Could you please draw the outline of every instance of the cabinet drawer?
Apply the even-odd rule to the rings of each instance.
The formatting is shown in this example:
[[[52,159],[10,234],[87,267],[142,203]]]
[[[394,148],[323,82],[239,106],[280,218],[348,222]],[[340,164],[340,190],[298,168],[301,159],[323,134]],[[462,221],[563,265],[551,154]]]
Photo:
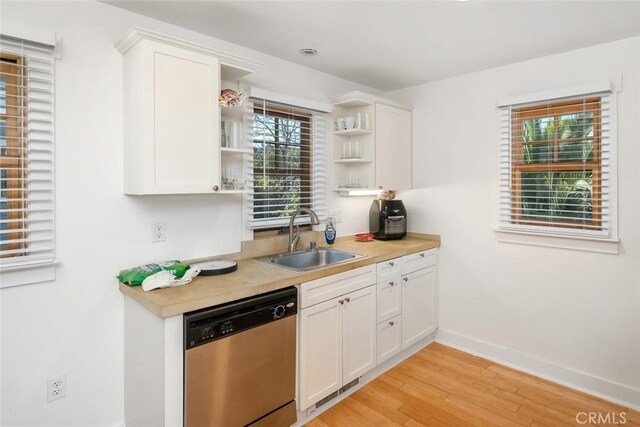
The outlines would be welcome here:
[[[390,280],[401,274],[401,270],[402,258],[396,258],[383,262],[377,263],[377,281],[381,282]]]
[[[401,276],[397,276],[384,282],[377,283],[377,323],[393,318],[401,313]]]
[[[301,308],[307,307],[371,285],[375,284],[376,280],[376,265],[371,265],[303,283],[300,288],[301,290],[300,304]]]
[[[397,354],[401,351],[402,344],[401,339],[401,316],[397,316],[381,323],[377,327],[377,365]]]
[[[402,257],[402,276],[416,271],[436,264],[437,262],[437,249],[430,249],[432,250],[423,251]]]

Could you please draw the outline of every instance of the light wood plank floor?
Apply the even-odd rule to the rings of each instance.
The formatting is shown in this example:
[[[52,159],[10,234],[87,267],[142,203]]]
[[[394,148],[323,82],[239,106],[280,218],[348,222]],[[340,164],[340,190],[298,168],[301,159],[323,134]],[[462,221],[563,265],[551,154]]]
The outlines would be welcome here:
[[[410,427],[438,425],[445,426],[512,426],[615,425],[640,426],[640,413],[624,407],[554,383],[439,344],[434,343],[395,367],[308,423],[307,427],[345,426],[349,427],[376,426],[405,426]],[[605,419],[592,418],[593,423],[587,423],[590,412],[600,414]]]

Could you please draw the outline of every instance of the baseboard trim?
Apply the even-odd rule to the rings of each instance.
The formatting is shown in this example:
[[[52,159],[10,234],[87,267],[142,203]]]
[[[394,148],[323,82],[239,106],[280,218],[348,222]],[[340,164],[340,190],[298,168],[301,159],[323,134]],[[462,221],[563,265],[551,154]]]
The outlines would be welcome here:
[[[495,362],[557,383],[636,410],[640,410],[640,389],[618,383],[564,366],[521,352],[446,330],[439,329],[434,341]]]

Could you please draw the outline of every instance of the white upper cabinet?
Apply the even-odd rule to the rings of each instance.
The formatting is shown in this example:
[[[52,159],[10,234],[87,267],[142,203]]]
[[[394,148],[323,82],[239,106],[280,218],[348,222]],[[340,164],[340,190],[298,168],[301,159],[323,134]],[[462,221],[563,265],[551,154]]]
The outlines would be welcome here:
[[[412,164],[411,152],[412,148],[412,114],[410,109],[390,101],[366,93],[356,91],[332,98],[333,106],[333,189],[341,195],[367,195],[374,194],[380,190],[411,190]]]
[[[206,47],[175,39],[156,33],[134,28],[117,45],[124,58],[124,193],[132,195],[174,194],[210,194],[221,193],[220,108],[218,101],[222,81],[225,75],[239,78],[249,73],[248,69],[224,64],[214,51]]]
[[[376,187],[380,189],[405,190],[411,189],[412,179],[412,115],[411,111],[379,103],[376,103],[375,110],[376,183]]]

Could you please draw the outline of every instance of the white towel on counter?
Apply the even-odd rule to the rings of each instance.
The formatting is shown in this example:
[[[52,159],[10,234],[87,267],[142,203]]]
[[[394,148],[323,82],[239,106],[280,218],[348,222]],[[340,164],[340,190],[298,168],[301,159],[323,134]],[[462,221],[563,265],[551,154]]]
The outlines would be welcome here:
[[[142,283],[142,287],[144,291],[150,291],[155,289],[173,287],[184,285],[189,283],[199,274],[201,270],[196,268],[191,268],[187,270],[182,278],[178,278],[170,271],[164,270],[147,277]]]

